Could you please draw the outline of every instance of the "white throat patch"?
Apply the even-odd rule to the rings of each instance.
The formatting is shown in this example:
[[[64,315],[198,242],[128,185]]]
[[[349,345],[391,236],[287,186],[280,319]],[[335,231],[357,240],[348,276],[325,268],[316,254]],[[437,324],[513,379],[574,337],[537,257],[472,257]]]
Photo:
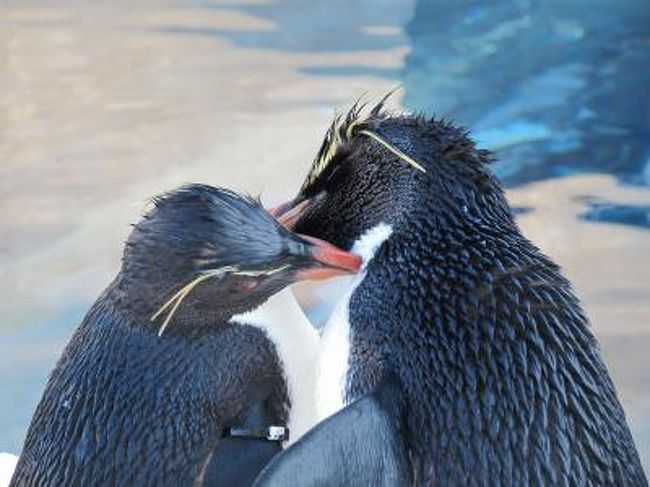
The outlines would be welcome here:
[[[353,245],[352,251],[360,255],[363,259],[362,269],[354,280],[350,289],[337,303],[331,316],[323,329],[321,351],[318,367],[318,382],[316,391],[317,397],[316,402],[319,419],[322,420],[338,411],[345,406],[345,397],[346,383],[350,350],[350,333],[349,310],[350,300],[354,292],[364,279],[366,274],[366,267],[382,244],[389,238],[393,231],[391,226],[385,223],[381,223],[366,231]]]
[[[315,403],[315,388],[319,338],[317,332],[306,317],[290,289],[286,288],[272,297],[261,306],[252,311],[231,317],[231,321],[254,326],[264,331],[275,346],[283,367],[291,405],[288,423],[290,434],[289,444],[295,442],[308,430],[316,424],[317,418]]]

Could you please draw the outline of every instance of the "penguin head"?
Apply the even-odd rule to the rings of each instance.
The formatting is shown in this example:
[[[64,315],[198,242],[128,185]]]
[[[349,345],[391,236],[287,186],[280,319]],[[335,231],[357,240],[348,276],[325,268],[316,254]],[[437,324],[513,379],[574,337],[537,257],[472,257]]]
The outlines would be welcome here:
[[[160,307],[166,302],[168,312],[180,297],[194,308],[227,316],[255,308],[273,294],[297,280],[328,277],[344,273],[357,272],[361,258],[315,238],[297,235],[280,225],[256,200],[241,196],[229,190],[195,184],[182,187],[154,199],[152,208],[135,227],[127,242],[123,259],[122,274],[132,283],[130,287],[139,296]]]
[[[328,131],[316,158],[298,195],[291,201],[272,210],[273,214],[288,227],[305,234],[318,236],[342,248],[349,248],[362,233],[382,222],[397,226],[419,210],[425,210],[432,221],[445,219],[445,224],[471,225],[493,212],[499,213],[506,219],[510,213],[499,183],[490,170],[491,155],[488,151],[478,150],[465,131],[444,121],[409,115],[392,116],[383,112],[383,101],[364,116],[356,105],[345,117],[336,118]],[[466,217],[470,214],[474,215],[473,223]]]

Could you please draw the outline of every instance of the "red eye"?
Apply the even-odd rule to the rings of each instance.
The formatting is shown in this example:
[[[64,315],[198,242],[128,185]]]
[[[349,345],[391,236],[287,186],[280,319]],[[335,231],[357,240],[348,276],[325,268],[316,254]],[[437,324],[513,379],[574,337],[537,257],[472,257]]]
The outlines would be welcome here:
[[[258,281],[254,280],[246,280],[240,284],[240,289],[245,292],[249,292],[255,289],[258,285]]]

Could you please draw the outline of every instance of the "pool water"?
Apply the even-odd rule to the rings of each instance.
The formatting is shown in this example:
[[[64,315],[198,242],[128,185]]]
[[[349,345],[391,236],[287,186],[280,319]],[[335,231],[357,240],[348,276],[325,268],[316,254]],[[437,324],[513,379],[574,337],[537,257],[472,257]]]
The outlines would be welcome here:
[[[261,195],[271,205],[295,193],[336,108],[342,111],[360,95],[374,101],[399,83],[403,88],[395,107],[453,119],[471,129],[480,145],[497,151],[496,172],[503,178],[523,232],[564,268],[583,301],[624,405],[646,468],[650,467],[650,200],[650,4],[645,0],[512,1],[508,2],[419,0],[143,0],[136,3],[123,0],[60,0],[55,7],[45,0],[4,0],[0,10],[0,250],[0,451],[18,451],[52,364],[91,303],[117,272],[122,242],[151,195],[190,180],[218,184]],[[323,322],[339,284],[300,287],[296,290],[317,324]]]

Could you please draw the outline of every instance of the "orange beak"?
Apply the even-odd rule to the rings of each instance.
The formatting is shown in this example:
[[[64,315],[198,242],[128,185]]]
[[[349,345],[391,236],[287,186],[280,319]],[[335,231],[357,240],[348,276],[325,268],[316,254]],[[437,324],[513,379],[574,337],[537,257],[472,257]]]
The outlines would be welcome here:
[[[340,275],[357,273],[361,267],[362,259],[359,255],[339,249],[325,241],[313,237],[297,234],[302,238],[312,244],[312,257],[317,266],[299,271],[296,277],[301,280],[321,280]]]
[[[309,236],[297,234],[301,238],[311,244],[311,256],[316,266],[298,271],[296,278],[300,280],[321,280],[340,275],[357,273],[362,265],[362,258],[358,255],[343,250],[323,240]],[[278,222],[288,230],[292,231],[296,223],[313,202],[314,198],[306,199],[295,205],[291,201],[267,210]]]

